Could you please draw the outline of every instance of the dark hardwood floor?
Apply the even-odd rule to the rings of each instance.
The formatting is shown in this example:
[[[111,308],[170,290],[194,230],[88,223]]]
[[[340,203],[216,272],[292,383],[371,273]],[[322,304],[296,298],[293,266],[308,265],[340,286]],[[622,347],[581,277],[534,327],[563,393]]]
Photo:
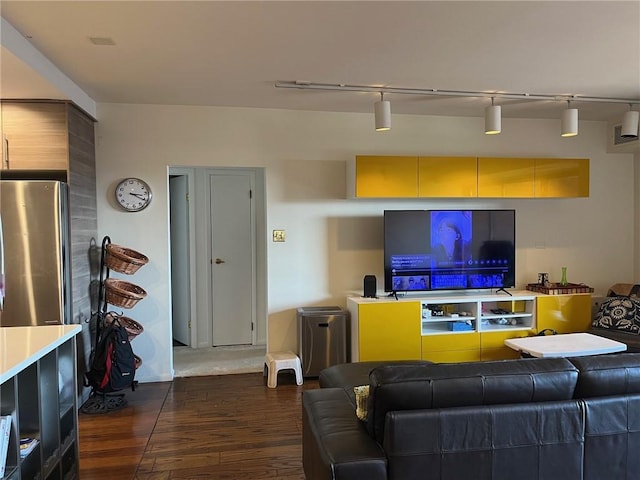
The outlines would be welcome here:
[[[318,387],[318,380],[306,379],[303,386],[297,386],[292,375],[280,374],[277,389],[268,389],[262,373],[249,374],[177,378],[173,382],[140,384],[135,392],[126,391],[128,406],[120,411],[97,415],[79,414],[80,459],[80,480],[117,479],[273,479],[284,480],[303,479],[301,437],[301,397],[304,390]]]

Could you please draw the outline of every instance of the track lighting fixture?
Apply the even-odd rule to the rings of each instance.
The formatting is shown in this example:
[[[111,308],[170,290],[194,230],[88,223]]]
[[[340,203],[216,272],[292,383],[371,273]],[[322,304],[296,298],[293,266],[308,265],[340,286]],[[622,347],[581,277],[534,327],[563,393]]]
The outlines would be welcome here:
[[[567,109],[563,111],[562,115],[561,126],[561,137],[569,137],[578,135],[578,110],[575,108],[571,108],[570,102],[571,101],[567,100]]]
[[[591,96],[523,93],[511,92],[496,92],[395,87],[388,87],[376,85],[370,85],[318,83],[298,80],[299,81],[275,81],[275,87],[282,88],[309,89],[331,91],[374,93],[380,94],[380,101],[375,103],[375,131],[391,130],[391,110],[389,101],[384,100],[384,94],[400,94],[416,96],[432,96],[478,98],[491,98],[491,105],[485,108],[485,134],[496,134],[501,132],[501,106],[494,104],[495,98],[517,100],[526,102],[545,101],[550,102],[567,101],[567,108],[562,113],[562,137],[568,137],[578,135],[578,110],[571,107],[571,101],[585,103],[599,103],[639,105],[640,99],[632,98],[592,97]],[[624,116],[623,125],[621,131],[622,137],[638,137],[638,127],[640,112],[629,109]]]
[[[501,107],[498,105],[494,105],[494,97],[491,97],[491,105],[485,108],[485,134],[491,135],[495,134],[499,134],[501,131]]]
[[[629,104],[629,110],[624,114],[621,131],[621,136],[627,138],[631,138],[638,137],[639,133],[639,128],[640,112],[631,110],[633,104]]]
[[[380,91],[380,101],[376,102],[374,106],[375,120],[375,131],[387,131],[391,129],[391,109],[389,101],[384,100],[384,93]]]

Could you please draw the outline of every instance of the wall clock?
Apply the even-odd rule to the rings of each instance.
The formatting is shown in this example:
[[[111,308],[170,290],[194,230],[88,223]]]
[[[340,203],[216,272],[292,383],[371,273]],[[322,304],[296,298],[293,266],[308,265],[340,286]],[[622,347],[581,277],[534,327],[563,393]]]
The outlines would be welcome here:
[[[152,198],[152,193],[148,184],[144,181],[138,178],[126,178],[118,183],[115,189],[115,197],[118,204],[125,210],[131,212],[135,212],[140,211],[147,207],[150,203]]]

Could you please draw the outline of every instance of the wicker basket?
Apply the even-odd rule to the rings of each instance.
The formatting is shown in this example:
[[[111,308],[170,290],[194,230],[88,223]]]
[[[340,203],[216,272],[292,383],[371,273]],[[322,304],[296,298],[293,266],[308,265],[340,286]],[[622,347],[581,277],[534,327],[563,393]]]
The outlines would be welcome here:
[[[109,325],[116,319],[120,325],[124,327],[128,334],[129,341],[132,341],[137,335],[141,334],[144,330],[143,326],[138,322],[129,317],[116,314],[116,313],[111,312],[106,314],[105,319],[106,324]]]
[[[136,285],[126,281],[109,278],[105,280],[105,293],[107,303],[123,308],[131,308],[137,304],[137,302],[146,297],[147,294],[145,290]]]
[[[134,250],[113,244],[107,244],[106,249],[105,264],[112,270],[129,275],[134,273],[141,267],[148,263],[148,257]]]

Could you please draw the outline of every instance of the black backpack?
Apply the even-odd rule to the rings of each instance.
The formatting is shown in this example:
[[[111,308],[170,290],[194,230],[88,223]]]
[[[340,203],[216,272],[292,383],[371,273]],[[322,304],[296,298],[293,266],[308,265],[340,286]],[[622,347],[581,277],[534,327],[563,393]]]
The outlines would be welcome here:
[[[117,319],[105,327],[93,353],[91,361],[90,369],[85,375],[85,386],[91,386],[95,392],[107,393],[114,392],[131,386],[132,390],[136,389],[134,380],[136,367],[136,359],[130,343],[126,329],[118,323]]]

